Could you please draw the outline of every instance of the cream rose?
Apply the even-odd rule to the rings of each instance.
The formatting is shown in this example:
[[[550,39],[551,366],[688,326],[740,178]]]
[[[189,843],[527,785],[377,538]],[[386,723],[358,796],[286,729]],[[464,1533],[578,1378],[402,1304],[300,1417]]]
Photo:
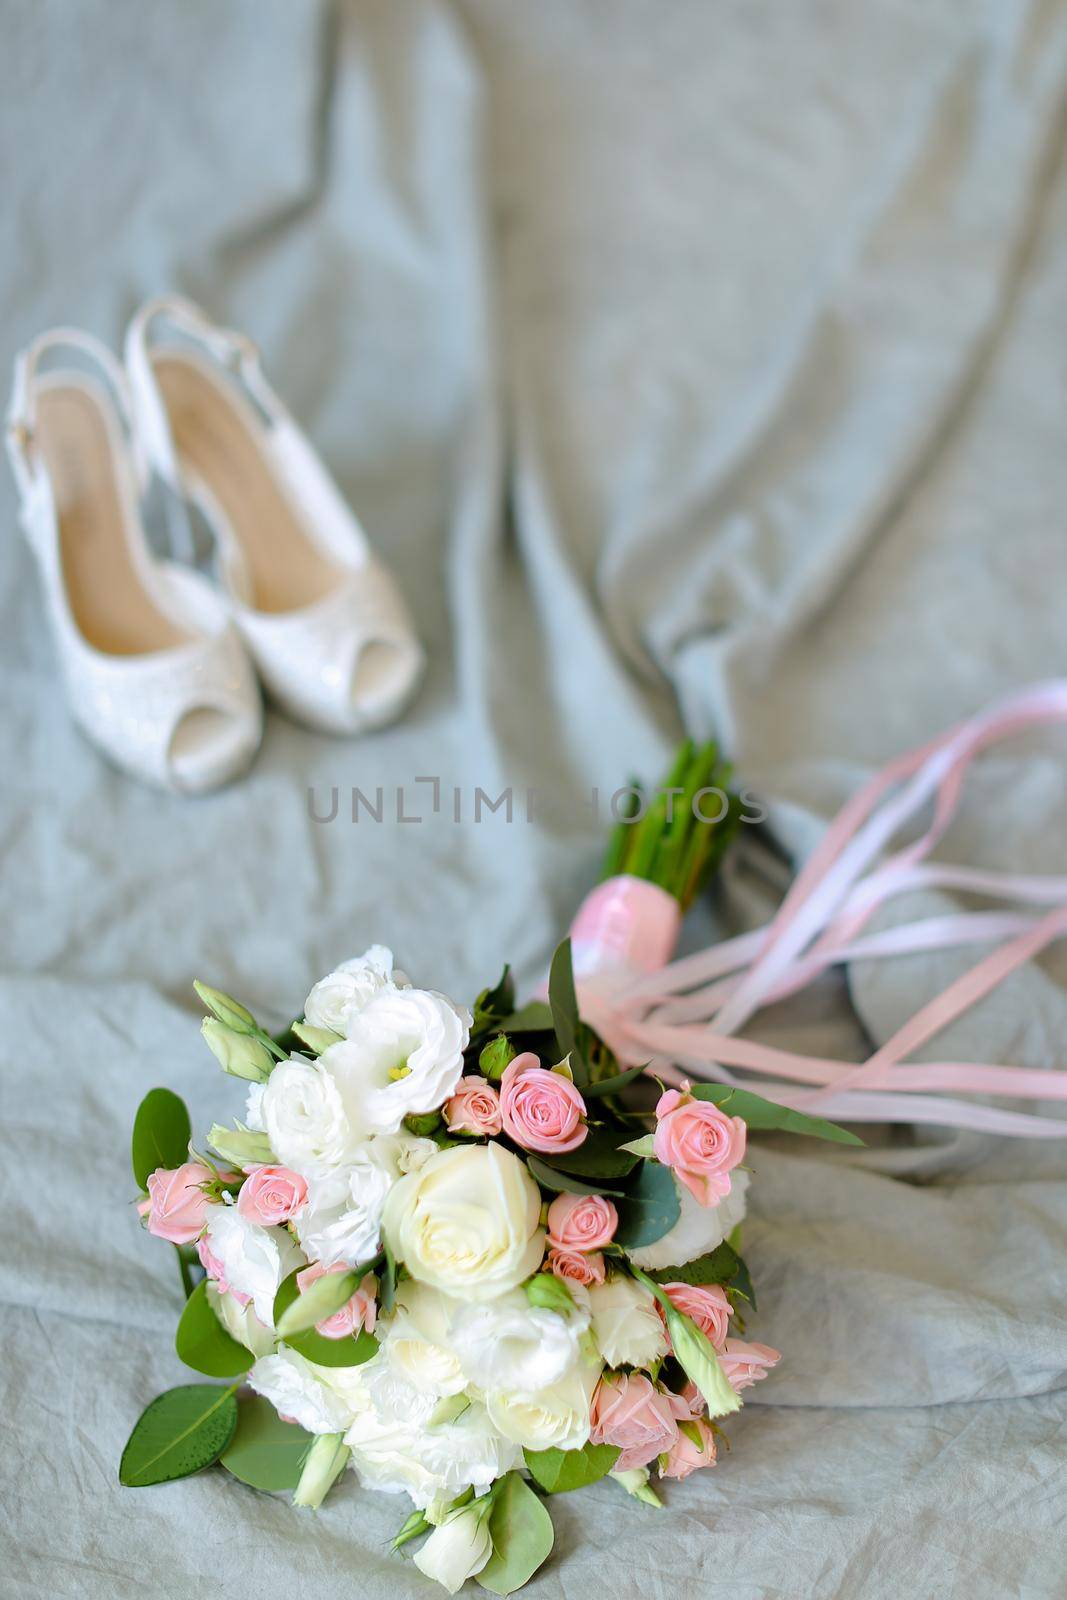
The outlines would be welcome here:
[[[589,1294],[594,1338],[606,1363],[611,1367],[623,1366],[648,1367],[668,1354],[669,1344],[663,1323],[656,1310],[656,1301],[650,1292],[632,1278],[617,1276],[602,1284],[589,1286]]]
[[[329,1266],[339,1263],[355,1266],[370,1260],[379,1250],[382,1213],[389,1190],[404,1173],[416,1170],[438,1149],[433,1141],[404,1133],[369,1140],[358,1149],[349,1165],[309,1180],[308,1201],[295,1220],[296,1232],[308,1257]]]
[[[389,1193],[383,1215],[383,1229],[389,1245],[413,1277],[463,1301],[492,1300],[516,1287],[539,1268],[544,1252],[544,1231],[539,1225],[541,1194],[522,1161],[498,1144],[451,1148],[432,1156],[420,1171],[402,1178]]]
[[[486,1403],[490,1419],[501,1434],[527,1449],[540,1450],[552,1448],[566,1450],[581,1448],[589,1439],[591,1398],[600,1375],[600,1368],[579,1363],[571,1368],[557,1383],[533,1392],[498,1390],[487,1394]]]

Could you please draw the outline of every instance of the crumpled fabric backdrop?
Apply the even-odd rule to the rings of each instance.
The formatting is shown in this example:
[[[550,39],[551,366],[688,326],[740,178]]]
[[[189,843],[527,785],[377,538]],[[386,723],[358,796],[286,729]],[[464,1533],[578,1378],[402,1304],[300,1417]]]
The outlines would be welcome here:
[[[840,802],[879,764],[1011,687],[1064,670],[1066,629],[1067,5],[1058,0],[674,1],[355,0],[351,2],[4,0],[0,106],[8,238],[0,278],[3,358],[45,325],[72,320],[114,341],[142,296],[175,287],[250,333],[408,593],[432,661],[427,687],[400,726],[360,742],[330,741],[273,715],[249,779],[202,802],[158,796],[113,773],[68,725],[9,483],[0,551],[0,701],[4,725],[2,1308],[6,1594],[81,1597],[434,1593],[385,1549],[404,1507],[346,1482],[316,1517],[215,1474],[139,1493],[118,1488],[116,1462],[147,1399],[184,1377],[170,1344],[179,1301],[172,1260],[136,1227],[125,1148],[135,1103],[160,1081],[185,1092],[198,1126],[239,1110],[240,1092],[205,1058],[190,981],[201,974],[280,1021],[333,962],[382,939],[420,980],[470,995],[509,957],[531,985],[598,865],[601,831],[590,802],[638,771],[654,777],[679,732],[719,733],[786,852],[802,858]],[[785,1351],[781,1369],[752,1395],[719,1468],[669,1489],[670,1510],[656,1515],[607,1483],[554,1503],[557,1552],[528,1592],[536,1600],[580,1594],[861,1597],[1063,1594],[1067,1497],[1067,1156],[1062,1148],[896,1129],[858,1153],[758,1140],[748,1252],[761,1292],[753,1333]],[[1027,871],[1067,869],[1063,737],[1052,734],[1006,747],[981,762],[942,857]],[[871,964],[770,1015],[765,1035],[859,1059],[974,955]],[[939,1058],[1065,1065],[1067,963],[1060,952],[1017,975],[936,1043]],[[765,917],[784,878],[750,835],[691,939]],[[348,820],[351,787],[384,788],[387,821]],[[511,785],[517,809],[472,822],[473,791]],[[442,779],[442,810],[433,816],[420,775]],[[884,918],[932,909],[917,895]]]

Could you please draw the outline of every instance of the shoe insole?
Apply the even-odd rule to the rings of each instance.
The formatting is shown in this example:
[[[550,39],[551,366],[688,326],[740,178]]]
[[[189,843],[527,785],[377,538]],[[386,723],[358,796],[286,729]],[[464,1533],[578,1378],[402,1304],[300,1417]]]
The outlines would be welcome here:
[[[86,641],[100,652],[117,655],[133,655],[169,649],[187,642],[190,637],[160,610],[145,586],[126,537],[124,506],[117,479],[118,464],[103,397],[78,383],[43,383],[38,391],[35,436],[50,478],[58,522],[61,565],[73,618]]]
[[[260,448],[250,421],[213,375],[179,353],[157,352],[153,357],[153,369],[165,400],[176,451],[184,469],[203,482],[228,522],[241,553],[249,582],[251,606],[263,612],[282,613],[313,604],[337,587],[341,572],[312,542],[301,525],[271,465]]]

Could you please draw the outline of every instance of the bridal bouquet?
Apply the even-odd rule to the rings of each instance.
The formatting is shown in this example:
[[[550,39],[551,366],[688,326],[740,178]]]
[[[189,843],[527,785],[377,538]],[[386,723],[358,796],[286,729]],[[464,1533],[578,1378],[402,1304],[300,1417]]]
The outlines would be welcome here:
[[[548,1556],[554,1539],[545,1497],[608,1478],[642,1502],[660,1504],[650,1477],[681,1478],[716,1463],[722,1422],[780,1357],[744,1334],[755,1293],[739,1247],[749,1176],[744,1164],[749,1126],[851,1139],[833,1125],[721,1084],[664,1086],[647,1114],[629,1110],[622,1095],[645,1069],[620,1063],[582,1015],[578,995],[599,976],[617,987],[669,958],[681,913],[719,859],[738,817],[732,796],[714,823],[691,805],[620,822],[605,883],[590,898],[552,962],[546,999],[517,1007],[509,972],[467,1007],[410,981],[378,945],[317,982],[292,1028],[273,1038],[237,1000],[201,984],[205,1039],[225,1071],[249,1084],[241,1121],[212,1128],[195,1148],[185,1105],[167,1089],[151,1090],[136,1115],[132,1157],[145,1227],[177,1249],[186,1299],[176,1333],[177,1356],[197,1373],[226,1382],[183,1384],[154,1399],[135,1426],[121,1459],[121,1482],[145,1487],[217,1464],[258,1490],[294,1490],[294,1504],[315,1508],[347,1465],[366,1489],[406,1493],[415,1507],[395,1535],[396,1549],[423,1537],[414,1562],[453,1593],[468,1578],[503,1596],[522,1586]],[[718,772],[714,751],[685,747],[676,766],[676,795],[706,794]]]

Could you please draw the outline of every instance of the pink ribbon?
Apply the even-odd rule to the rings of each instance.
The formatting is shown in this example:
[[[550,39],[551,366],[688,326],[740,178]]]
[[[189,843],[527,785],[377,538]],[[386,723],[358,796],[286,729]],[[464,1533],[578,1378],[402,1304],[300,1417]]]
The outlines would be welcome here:
[[[658,1075],[676,1083],[686,1076],[736,1083],[731,1067],[759,1076],[761,1092],[780,1103],[850,1121],[927,1122],[1035,1138],[1067,1135],[1067,1120],[1025,1114],[942,1096],[962,1093],[1067,1100],[1067,1071],[953,1062],[906,1064],[905,1059],[1051,942],[1067,934],[1067,877],[1006,874],[926,861],[955,814],[967,769],[980,750],[1032,726],[1067,721],[1067,681],[1056,680],[1019,691],[888,765],[846,803],[797,877],[776,915],[765,927],[668,964],[678,929],[661,902],[675,903],[663,891],[633,878],[607,880],[583,905],[573,927],[582,1012],[626,1064],[647,1061]],[[925,1006],[862,1064],[803,1056],[735,1037],[765,1004],[799,991],[832,965],[995,940],[997,947]],[[1052,909],[1037,917],[1017,911],[983,911],[931,917],[872,934],[862,932],[877,908],[897,894],[924,887],[946,887]],[[920,838],[883,860],[883,851],[900,828],[932,800],[933,818]]]

